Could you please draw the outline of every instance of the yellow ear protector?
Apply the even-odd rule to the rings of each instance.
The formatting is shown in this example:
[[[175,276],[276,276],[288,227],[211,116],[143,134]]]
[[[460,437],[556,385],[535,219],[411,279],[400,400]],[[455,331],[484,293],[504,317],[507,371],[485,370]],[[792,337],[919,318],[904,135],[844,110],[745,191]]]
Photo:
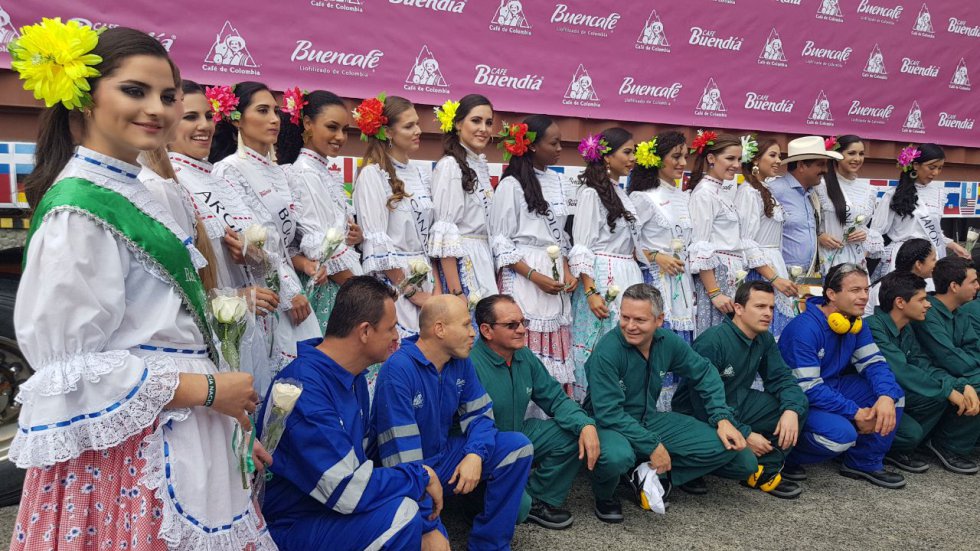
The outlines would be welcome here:
[[[828,326],[837,334],[842,335],[849,333],[856,334],[861,331],[863,323],[861,318],[859,317],[852,319],[838,312],[830,314],[827,318]]]
[[[747,485],[752,488],[758,488],[764,492],[768,493],[778,487],[782,480],[781,474],[779,472],[765,480],[761,479],[765,468],[760,464],[756,473],[750,476],[747,481]]]

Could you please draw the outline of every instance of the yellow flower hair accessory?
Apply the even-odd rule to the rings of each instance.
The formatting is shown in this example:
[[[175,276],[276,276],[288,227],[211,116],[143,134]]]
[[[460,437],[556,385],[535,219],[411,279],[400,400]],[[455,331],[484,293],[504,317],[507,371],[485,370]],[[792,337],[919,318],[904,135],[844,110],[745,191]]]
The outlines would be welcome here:
[[[93,66],[102,62],[102,57],[90,53],[98,44],[98,33],[90,28],[75,21],[62,23],[60,18],[44,18],[41,23],[22,27],[19,32],[21,36],[8,46],[12,59],[11,66],[25,82],[24,88],[33,92],[36,99],[43,100],[49,108],[61,102],[68,110],[85,107],[91,103],[89,79],[101,75]]]
[[[437,119],[440,124],[441,131],[444,133],[450,133],[454,127],[454,121],[460,102],[456,101],[448,100],[440,107],[433,108]]]
[[[635,155],[636,163],[640,166],[646,168],[659,168],[662,164],[662,158],[656,154],[657,142],[656,137],[651,140],[639,143],[636,148]]]

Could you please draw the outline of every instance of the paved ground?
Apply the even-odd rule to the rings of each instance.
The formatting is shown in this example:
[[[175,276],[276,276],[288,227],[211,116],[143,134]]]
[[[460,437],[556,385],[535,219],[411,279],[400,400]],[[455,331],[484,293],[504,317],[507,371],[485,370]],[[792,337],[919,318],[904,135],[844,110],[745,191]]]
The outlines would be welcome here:
[[[593,516],[590,488],[584,476],[577,481],[568,502],[576,518],[574,525],[565,531],[552,531],[529,525],[518,526],[513,543],[514,550],[583,550],[750,549],[910,549],[976,550],[980,535],[980,478],[949,474],[933,463],[931,471],[922,475],[909,475],[909,486],[899,491],[884,490],[839,476],[832,465],[810,467],[803,497],[794,501],[783,501],[743,488],[732,482],[709,477],[710,495],[697,497],[677,492],[665,517],[640,510],[629,501],[625,491],[621,491],[627,521],[621,525],[606,525]],[[450,512],[443,515],[453,539],[454,549],[465,549],[466,525],[459,514]],[[9,540],[17,508],[9,507],[0,511],[0,548]]]

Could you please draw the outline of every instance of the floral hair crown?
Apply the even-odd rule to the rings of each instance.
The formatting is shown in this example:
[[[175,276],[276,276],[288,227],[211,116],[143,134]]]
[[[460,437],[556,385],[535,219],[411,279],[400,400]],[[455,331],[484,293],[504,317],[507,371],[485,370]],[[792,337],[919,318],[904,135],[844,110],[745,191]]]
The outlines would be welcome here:
[[[604,155],[612,151],[612,149],[602,134],[590,134],[579,143],[578,147],[578,151],[585,160],[590,163],[598,163],[602,161]]]
[[[388,118],[383,114],[386,95],[383,91],[377,97],[364,99],[359,106],[353,110],[352,114],[356,124],[361,131],[361,141],[367,141],[370,136],[382,141],[387,141],[387,138],[384,125],[388,124]]]
[[[648,141],[642,142],[637,145],[635,153],[636,163],[640,166],[647,169],[654,168],[658,168],[662,166],[662,158],[656,154],[657,142],[656,136]]]
[[[40,23],[20,28],[20,37],[10,43],[8,49],[12,59],[11,66],[25,82],[24,89],[33,91],[35,99],[42,100],[49,109],[60,102],[67,110],[80,109],[92,104],[89,79],[100,76],[100,72],[93,67],[103,61],[101,57],[91,53],[98,43],[99,32],[76,21],[61,22],[60,18],[43,18]]]
[[[305,97],[309,92],[305,90],[301,91],[299,87],[295,87],[284,91],[282,111],[290,115],[290,123],[297,125],[301,123],[303,108],[309,104]]]
[[[503,158],[504,162],[508,162],[512,156],[522,157],[528,150],[530,145],[536,138],[536,132],[528,130],[527,124],[523,123],[508,124],[504,122],[503,129],[498,136],[501,140],[498,146],[504,149]]]
[[[452,132],[454,125],[454,121],[460,102],[456,101],[448,100],[439,107],[435,107],[434,112],[439,123],[441,131],[446,134]]]
[[[741,164],[749,164],[758,152],[759,148],[758,142],[755,136],[751,134],[740,136],[741,148],[742,146]]]
[[[902,149],[897,158],[897,166],[904,172],[908,172],[912,170],[912,165],[921,155],[921,151],[911,144],[910,145]]]
[[[210,104],[213,114],[213,119],[217,122],[224,120],[232,121],[241,119],[241,113],[237,109],[239,99],[234,93],[234,87],[223,85],[224,86],[207,87],[205,91],[205,95]]]
[[[825,139],[825,149],[828,151],[836,151],[840,150],[841,146],[838,142],[837,136],[831,136]]]
[[[697,135],[691,146],[690,152],[692,153],[702,154],[706,146],[713,146],[718,136],[716,132],[712,131],[708,131],[698,130]]]

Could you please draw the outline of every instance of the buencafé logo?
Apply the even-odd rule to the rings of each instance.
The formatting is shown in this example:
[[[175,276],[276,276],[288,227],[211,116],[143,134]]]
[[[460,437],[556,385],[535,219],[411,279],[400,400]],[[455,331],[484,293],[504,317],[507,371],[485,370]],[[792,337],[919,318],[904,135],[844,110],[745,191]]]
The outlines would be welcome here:
[[[249,51],[246,41],[240,32],[231,24],[230,20],[226,20],[223,26],[217,35],[202,65],[202,70],[214,72],[250,75],[261,75],[257,64]]]
[[[363,12],[363,0],[311,0],[311,6],[316,7],[328,8],[342,11],[346,11],[359,13]]]
[[[384,52],[378,49],[374,49],[365,53],[355,53],[332,50],[323,50],[315,48],[313,42],[308,40],[298,40],[290,58],[291,62],[305,63],[297,69],[304,72],[311,72],[343,76],[362,77],[370,76],[376,70],[383,58]]]
[[[839,6],[838,0],[819,0],[819,7],[816,16],[819,19],[836,22],[844,22],[843,15]]]
[[[863,77],[868,78],[882,79],[883,80],[887,79],[887,71],[884,65],[884,57],[878,44],[876,43],[872,50],[862,74]]]
[[[903,73],[932,78],[938,77],[940,66],[934,65],[924,66],[920,61],[906,57],[902,61],[900,72]]]
[[[857,12],[862,20],[883,23],[893,25],[900,19],[904,9],[901,4],[891,7],[874,4],[869,0],[861,0],[857,8]]]
[[[12,23],[9,14],[0,6],[0,52],[8,52],[8,43],[19,36],[18,32]]]
[[[695,26],[690,28],[691,34],[689,40],[689,44],[703,47],[735,51],[740,51],[744,39],[736,36],[730,36],[723,38],[717,35],[717,31],[703,28]]]
[[[783,67],[788,67],[782,41],[776,29],[772,28],[770,34],[758,59],[758,64]]]
[[[960,130],[973,130],[975,121],[975,119],[971,118],[960,119],[954,114],[945,112],[941,112],[936,126]]]
[[[495,67],[484,64],[475,65],[476,75],[474,79],[474,84],[486,86],[519,90],[532,90],[536,91],[540,90],[543,83],[543,77],[536,74],[510,75],[508,69],[503,67]]]
[[[911,32],[914,35],[927,38],[934,38],[935,34],[933,28],[931,15],[927,6],[924,2],[917,16]]]
[[[652,10],[636,42],[636,49],[649,51],[662,52],[670,52],[670,45],[664,31],[664,26],[656,10]]]
[[[722,118],[727,117],[727,110],[723,102],[721,90],[716,83],[713,78],[710,77],[701,95],[698,105],[694,110],[695,116],[714,117]]]
[[[568,5],[560,3],[556,5],[550,20],[556,27],[556,31],[596,37],[608,37],[614,30],[621,17],[618,12],[613,12],[606,15],[595,15],[570,12]]]
[[[894,105],[880,106],[875,106],[863,105],[860,100],[853,100],[848,110],[848,116],[851,121],[855,122],[871,124],[885,124],[893,113],[894,109]]]
[[[641,83],[637,83],[633,76],[625,76],[619,90],[619,95],[624,97],[624,103],[647,105],[659,105],[668,106],[672,105],[679,95],[684,86],[679,82],[674,82],[669,85],[658,85]]]
[[[807,124],[818,126],[834,126],[834,120],[831,111],[830,101],[822,89],[816,99],[807,119]]]
[[[403,88],[407,91],[420,91],[446,94],[450,93],[449,86],[441,71],[439,62],[429,49],[427,45],[423,45],[406,79]]]
[[[818,47],[815,42],[808,39],[805,43],[801,54],[807,63],[810,64],[834,67],[844,67],[853,51],[852,47],[846,47],[842,49],[838,49]]]
[[[971,87],[967,66],[963,57],[961,59],[954,72],[949,85],[950,88],[959,90],[970,91]]]
[[[568,105],[592,107],[600,107],[600,101],[595,91],[592,79],[583,64],[579,64],[566,91],[564,96],[563,105]]]
[[[954,17],[950,17],[947,29],[949,33],[962,35],[972,37],[980,37],[980,26],[969,26],[965,20],[958,19]]]
[[[925,130],[922,112],[916,100],[913,100],[912,105],[906,118],[902,128],[902,132],[911,133],[924,134]]]
[[[792,113],[795,104],[794,100],[788,98],[776,99],[770,99],[770,94],[761,94],[754,92],[747,92],[744,108],[748,110],[753,110],[777,113]]]
[[[494,14],[489,27],[493,31],[529,36],[531,35],[531,25],[528,23],[521,0],[500,0],[500,5]]]
[[[389,3],[409,7],[428,9],[435,11],[457,13],[462,13],[466,5],[466,0],[389,0]]]

